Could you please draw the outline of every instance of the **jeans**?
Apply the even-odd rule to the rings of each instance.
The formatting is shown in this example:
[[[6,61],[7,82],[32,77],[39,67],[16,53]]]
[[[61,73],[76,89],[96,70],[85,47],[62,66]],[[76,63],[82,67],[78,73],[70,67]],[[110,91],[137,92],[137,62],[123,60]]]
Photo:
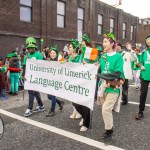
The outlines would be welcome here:
[[[43,104],[41,98],[40,93],[36,91],[28,90],[29,98],[29,102],[28,109],[32,110],[33,108],[34,98],[36,98],[38,105],[39,106],[43,106]]]
[[[53,112],[55,111],[56,102],[59,106],[61,105],[61,101],[56,98],[56,96],[50,95],[49,94],[47,95],[48,99],[52,101],[50,110]]]
[[[145,107],[146,100],[148,91],[148,86],[150,81],[146,81],[142,79],[141,80],[141,89],[140,93],[141,91],[140,96],[140,100],[139,111],[144,111]]]

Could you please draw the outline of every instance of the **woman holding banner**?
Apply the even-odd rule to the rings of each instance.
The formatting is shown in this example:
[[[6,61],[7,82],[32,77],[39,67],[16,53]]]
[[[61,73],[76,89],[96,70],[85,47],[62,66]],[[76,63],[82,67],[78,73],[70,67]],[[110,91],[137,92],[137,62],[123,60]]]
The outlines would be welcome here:
[[[50,110],[49,111],[46,116],[49,117],[53,117],[55,114],[55,110],[56,102],[59,106],[61,111],[63,109],[64,101],[61,101],[56,98],[56,96],[48,94],[48,99],[52,101]],[[58,58],[58,51],[56,45],[55,47],[51,47],[48,57],[48,60],[51,61],[59,61]]]
[[[120,82],[121,80],[123,85],[123,81],[121,79],[124,77],[123,72],[123,60],[122,56],[118,53],[115,52],[115,38],[113,33],[106,33],[104,34],[103,45],[104,51],[107,53],[103,54],[100,60],[100,74],[98,74],[98,77],[102,79],[100,81],[100,85],[99,89],[100,89],[99,93],[100,99],[100,103],[102,106],[102,116],[104,121],[105,127],[105,132],[102,136],[101,138],[103,139],[105,144],[109,144],[112,142],[113,128],[113,119],[112,110],[113,110],[116,103],[118,99],[121,92],[119,87],[121,83]],[[119,105],[120,107],[120,103],[117,103]]]
[[[80,56],[78,54],[79,44],[78,46],[78,41],[74,39],[73,38],[71,42],[68,46],[68,54],[69,58],[68,56],[68,62],[78,63],[80,59]],[[79,112],[77,111],[75,107],[77,104],[73,103],[72,102],[73,108],[73,112],[71,116],[69,117],[72,119],[77,119],[81,118],[81,116]]]
[[[85,57],[87,49],[90,50],[88,49],[92,50],[93,46],[89,37],[85,34],[83,36],[82,46],[81,50],[82,49],[80,57],[80,62],[84,64],[89,63],[89,64],[93,64],[97,62],[98,60],[97,61],[97,56],[98,52],[96,55],[95,59],[92,59]],[[77,111],[81,114],[82,118],[79,124],[80,127],[81,125],[80,131],[87,131],[90,126],[90,109],[88,107],[81,105],[76,105],[76,107]]]

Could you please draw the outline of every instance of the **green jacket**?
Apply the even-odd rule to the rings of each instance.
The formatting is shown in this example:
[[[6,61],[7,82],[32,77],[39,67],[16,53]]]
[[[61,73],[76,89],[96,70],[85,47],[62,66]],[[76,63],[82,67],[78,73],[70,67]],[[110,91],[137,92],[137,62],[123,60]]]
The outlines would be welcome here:
[[[145,70],[141,70],[140,78],[141,78],[147,81],[150,81],[150,48],[149,48],[143,52],[142,51],[141,61],[140,59],[140,64],[144,66],[145,68]]]

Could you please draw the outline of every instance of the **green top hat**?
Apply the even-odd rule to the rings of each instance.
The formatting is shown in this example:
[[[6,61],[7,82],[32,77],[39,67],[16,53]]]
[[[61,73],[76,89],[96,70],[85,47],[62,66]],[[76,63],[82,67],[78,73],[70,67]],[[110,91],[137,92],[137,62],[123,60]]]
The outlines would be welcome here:
[[[8,54],[7,53],[6,58],[11,58],[12,56],[12,54]]]
[[[11,57],[18,57],[18,54],[15,52],[11,54]]]
[[[97,50],[99,51],[103,51],[101,46],[97,46]]]
[[[31,37],[28,37],[26,40],[26,46],[27,44],[26,48],[37,48],[36,43],[36,42],[35,38]]]
[[[4,74],[7,70],[7,68],[3,66],[2,68],[1,66],[1,70]]]

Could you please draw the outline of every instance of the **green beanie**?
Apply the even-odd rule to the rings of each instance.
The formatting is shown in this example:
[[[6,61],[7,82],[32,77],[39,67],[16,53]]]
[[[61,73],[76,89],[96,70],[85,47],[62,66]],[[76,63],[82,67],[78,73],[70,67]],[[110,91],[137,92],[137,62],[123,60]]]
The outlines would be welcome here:
[[[13,56],[11,54],[7,54],[6,57],[7,58],[11,58]]]
[[[26,48],[37,48],[36,43],[36,42],[35,38],[31,37],[28,37],[26,40],[26,46],[27,44]]]
[[[58,49],[56,44],[55,46],[51,46],[50,51],[52,50],[57,52],[55,53],[58,53]]]
[[[11,57],[18,57],[18,54],[15,52],[11,54]]]

